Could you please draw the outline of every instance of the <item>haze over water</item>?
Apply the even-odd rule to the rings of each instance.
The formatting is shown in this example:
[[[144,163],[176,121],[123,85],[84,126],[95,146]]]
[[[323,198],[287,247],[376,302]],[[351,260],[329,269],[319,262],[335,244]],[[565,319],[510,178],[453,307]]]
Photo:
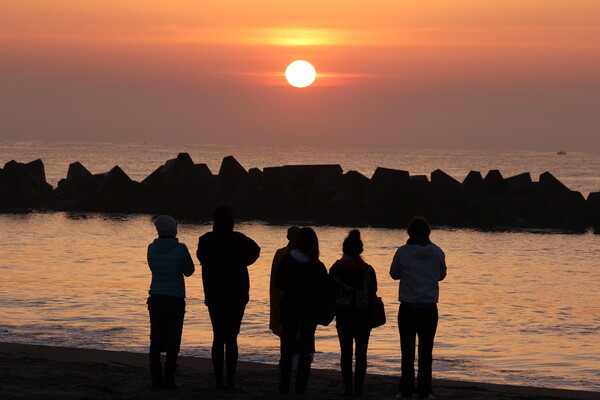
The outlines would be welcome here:
[[[517,232],[486,232],[440,228],[433,231],[432,238],[447,254],[448,276],[440,285],[440,320],[434,353],[434,377],[600,391],[600,267],[600,235]],[[151,275],[146,263],[146,246],[156,236],[151,216],[62,213],[34,213],[21,215],[0,215],[0,340],[43,344],[146,352],[148,344],[148,318],[145,302]],[[572,189],[587,193],[600,190],[600,155],[518,152],[510,153],[426,150],[377,150],[217,146],[161,146],[157,145],[14,142],[0,142],[0,165],[12,159],[25,163],[40,157],[45,161],[48,180],[54,185],[65,176],[69,162],[80,161],[93,173],[103,172],[118,164],[134,179],[140,180],[181,151],[188,151],[196,163],[205,162],[215,174],[223,157],[232,154],[247,168],[310,163],[339,163],[346,170],[355,169],[370,177],[376,166],[405,169],[412,174],[428,174],[438,167],[461,181],[469,170],[499,169],[505,177],[529,171],[534,179],[547,169]],[[279,340],[268,331],[268,283],[272,257],[276,249],[285,245],[285,227],[255,222],[240,223],[236,228],[255,239],[262,249],[260,259],[250,268],[251,295],[240,337],[241,360],[277,363]],[[388,270],[395,248],[405,242],[407,236],[403,230],[364,228],[365,260],[375,267],[388,315],[388,324],[373,331],[369,351],[370,372],[399,375],[400,352],[395,313],[397,309],[397,283],[389,278]],[[209,357],[211,338],[210,320],[204,304],[199,266],[196,261],[197,273],[187,280],[188,305],[181,353]],[[340,355],[334,325],[318,328],[316,366],[337,369]],[[321,245],[321,260],[329,267],[341,254],[341,243],[350,228],[316,227]],[[197,238],[211,226],[181,222],[179,237],[195,254]]]

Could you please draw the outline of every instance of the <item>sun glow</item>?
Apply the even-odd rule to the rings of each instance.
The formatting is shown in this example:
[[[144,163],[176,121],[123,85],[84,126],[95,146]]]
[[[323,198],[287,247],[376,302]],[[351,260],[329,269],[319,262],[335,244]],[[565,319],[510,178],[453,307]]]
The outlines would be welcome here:
[[[310,85],[315,81],[316,77],[316,71],[314,67],[308,62],[303,60],[298,60],[293,62],[287,67],[285,72],[285,76],[289,84],[295,87],[301,88],[306,87]]]

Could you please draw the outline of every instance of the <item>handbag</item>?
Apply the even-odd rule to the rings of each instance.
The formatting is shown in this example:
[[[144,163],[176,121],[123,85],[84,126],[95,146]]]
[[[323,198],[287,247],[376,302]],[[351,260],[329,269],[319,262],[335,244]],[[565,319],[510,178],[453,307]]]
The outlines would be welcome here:
[[[319,307],[317,311],[317,325],[328,326],[332,322],[335,316],[336,309],[336,305],[335,300],[331,292],[327,291],[321,294],[319,301]]]
[[[369,320],[371,328],[375,328],[383,325],[387,322],[384,304],[381,297],[377,296],[374,298],[371,306]]]

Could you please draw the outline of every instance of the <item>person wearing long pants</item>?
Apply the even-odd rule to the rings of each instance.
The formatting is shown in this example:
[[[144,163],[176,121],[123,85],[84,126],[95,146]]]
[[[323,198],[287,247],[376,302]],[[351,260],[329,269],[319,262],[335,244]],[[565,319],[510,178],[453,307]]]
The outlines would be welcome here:
[[[394,256],[390,269],[390,276],[396,280],[400,280],[399,291],[400,305],[398,315],[398,324],[400,336],[402,359],[401,365],[402,373],[400,381],[400,399],[410,399],[415,389],[415,372],[414,365],[416,336],[419,340],[418,351],[419,355],[417,385],[419,399],[434,399],[432,387],[432,354],[438,321],[439,282],[445,278],[447,269],[444,252],[429,240],[431,230],[426,220],[421,217],[415,217],[409,224],[407,230],[409,238],[406,244],[398,248]]]
[[[216,209],[214,214],[213,229],[200,237],[198,243],[197,256],[202,266],[202,272],[205,301],[210,315],[213,331],[213,339],[211,355],[217,389],[236,389],[235,377],[237,368],[238,354],[238,337],[246,305],[249,300],[250,283],[249,279],[248,266],[254,263],[260,255],[260,248],[255,241],[240,232],[234,231],[234,222],[233,211],[228,207],[223,206]],[[224,377],[224,363],[227,371],[227,378]]]
[[[195,270],[191,256],[185,244],[179,242],[177,238],[177,223],[171,216],[163,215],[156,218],[154,222],[159,236],[148,246],[147,257],[148,264],[152,274],[152,279],[147,302],[150,319],[150,346],[149,357],[152,382],[154,387],[174,388],[178,386],[176,378],[177,361],[180,348],[185,311],[185,287],[184,278],[192,275]],[[163,375],[161,359],[161,352],[166,352],[166,363]]]
[[[407,303],[401,303],[398,315],[398,323],[401,342],[402,364],[401,369],[402,373],[400,387],[401,392],[408,396],[415,384],[415,368],[414,370],[416,338],[418,337],[418,373],[417,386],[420,398],[426,398],[432,394],[432,353],[434,345],[434,341],[438,320],[438,313],[436,303],[431,304]]]
[[[367,352],[371,329],[370,311],[374,303],[377,291],[377,281],[374,269],[362,259],[363,243],[358,230],[352,230],[344,241],[342,246],[343,254],[342,258],[336,261],[330,269],[329,274],[332,284],[336,306],[336,327],[340,344],[341,356],[340,363],[345,395],[349,396],[353,395],[362,396],[367,367]],[[352,364],[353,354],[356,358],[354,373]]]
[[[300,394],[306,393],[312,361],[312,355],[315,351],[315,332],[319,318],[321,304],[318,300],[329,291],[329,282],[326,268],[319,259],[319,249],[317,235],[313,229],[305,227],[298,232],[293,250],[283,257],[276,273],[275,282],[278,289],[282,291],[280,307],[281,311],[280,315],[282,328],[278,384],[279,393],[288,393],[290,388],[293,354],[299,352],[299,359],[295,385],[295,393]]]

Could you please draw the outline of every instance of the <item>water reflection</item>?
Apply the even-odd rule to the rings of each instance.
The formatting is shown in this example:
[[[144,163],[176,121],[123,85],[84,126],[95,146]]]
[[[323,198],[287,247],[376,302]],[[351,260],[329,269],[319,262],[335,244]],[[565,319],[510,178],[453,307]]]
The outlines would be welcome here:
[[[600,333],[600,280],[598,235],[535,234],[530,232],[484,232],[455,229],[439,229],[432,232],[432,239],[447,253],[448,277],[440,285],[440,320],[434,353],[434,377],[543,386],[600,390],[600,352],[597,339]],[[151,276],[146,261],[146,247],[155,235],[151,217],[146,215],[105,215],[73,213],[35,213],[23,215],[1,215],[0,250],[2,257],[0,264],[0,340],[72,346],[146,351],[148,344],[148,321],[145,300]],[[251,222],[238,224],[237,229],[255,239],[262,249],[260,259],[250,268],[251,295],[240,337],[241,359],[277,363],[280,342],[268,329],[268,286],[271,261],[275,250],[286,244],[286,227]],[[396,322],[398,284],[387,277],[394,250],[407,239],[404,231],[364,227],[361,232],[365,246],[364,259],[376,269],[380,286],[379,292],[386,304],[388,323],[373,331],[369,352],[370,372],[399,374],[400,351]],[[188,305],[182,347],[182,354],[208,356],[212,338],[208,314],[204,305],[201,277],[199,273],[187,280]],[[337,368],[339,357],[337,337],[333,324],[317,331],[317,367]],[[323,226],[316,228],[320,241],[323,261],[328,268],[340,255],[342,242],[349,229]],[[194,253],[199,235],[211,229],[210,224],[196,224],[183,221],[179,227],[179,237]]]

